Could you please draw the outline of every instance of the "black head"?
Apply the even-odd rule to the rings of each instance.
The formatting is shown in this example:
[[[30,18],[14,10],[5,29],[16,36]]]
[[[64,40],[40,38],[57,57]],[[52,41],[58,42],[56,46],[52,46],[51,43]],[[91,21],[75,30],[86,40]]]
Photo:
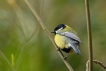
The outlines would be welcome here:
[[[57,25],[57,26],[52,33],[55,33],[56,35],[56,31],[60,30],[61,28],[61,30],[65,28],[66,26],[64,24],[61,24]]]

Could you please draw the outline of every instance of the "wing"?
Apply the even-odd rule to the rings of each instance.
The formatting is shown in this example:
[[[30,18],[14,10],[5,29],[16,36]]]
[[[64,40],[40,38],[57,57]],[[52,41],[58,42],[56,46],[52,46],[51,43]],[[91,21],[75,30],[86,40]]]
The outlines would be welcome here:
[[[68,47],[70,47],[76,52],[74,53],[81,54],[80,50],[79,50],[77,45],[74,43],[76,42],[71,39],[67,37],[64,38],[66,38],[66,42],[68,45]]]
[[[69,32],[64,32],[63,35],[72,39],[77,41],[81,42],[81,41],[77,35],[73,33]]]
[[[82,41],[77,37],[78,36],[73,33],[69,32],[65,32],[64,35],[65,37],[66,35],[66,42],[70,48],[71,46],[75,52],[75,53],[80,54],[81,54],[80,50],[79,50],[77,45],[76,45],[75,41],[80,42]]]

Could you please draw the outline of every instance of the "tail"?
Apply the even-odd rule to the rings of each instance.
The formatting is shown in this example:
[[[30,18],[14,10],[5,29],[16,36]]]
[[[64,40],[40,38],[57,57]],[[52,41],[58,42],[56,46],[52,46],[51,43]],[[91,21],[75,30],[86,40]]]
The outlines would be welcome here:
[[[80,55],[81,53],[76,44],[72,43],[68,43],[69,46],[74,50],[76,54]]]

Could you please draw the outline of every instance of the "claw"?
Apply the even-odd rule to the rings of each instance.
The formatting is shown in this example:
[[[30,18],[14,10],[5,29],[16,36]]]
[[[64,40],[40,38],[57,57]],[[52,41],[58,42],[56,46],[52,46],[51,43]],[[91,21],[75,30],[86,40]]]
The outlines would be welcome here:
[[[64,56],[64,60],[66,60],[68,56]]]
[[[68,53],[66,56],[64,56],[65,61],[68,57]]]

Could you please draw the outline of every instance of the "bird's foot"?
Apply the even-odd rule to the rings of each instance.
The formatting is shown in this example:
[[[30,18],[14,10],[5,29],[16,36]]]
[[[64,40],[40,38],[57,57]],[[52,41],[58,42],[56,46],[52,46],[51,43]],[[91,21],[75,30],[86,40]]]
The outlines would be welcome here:
[[[64,56],[64,60],[66,60],[68,56]]]

